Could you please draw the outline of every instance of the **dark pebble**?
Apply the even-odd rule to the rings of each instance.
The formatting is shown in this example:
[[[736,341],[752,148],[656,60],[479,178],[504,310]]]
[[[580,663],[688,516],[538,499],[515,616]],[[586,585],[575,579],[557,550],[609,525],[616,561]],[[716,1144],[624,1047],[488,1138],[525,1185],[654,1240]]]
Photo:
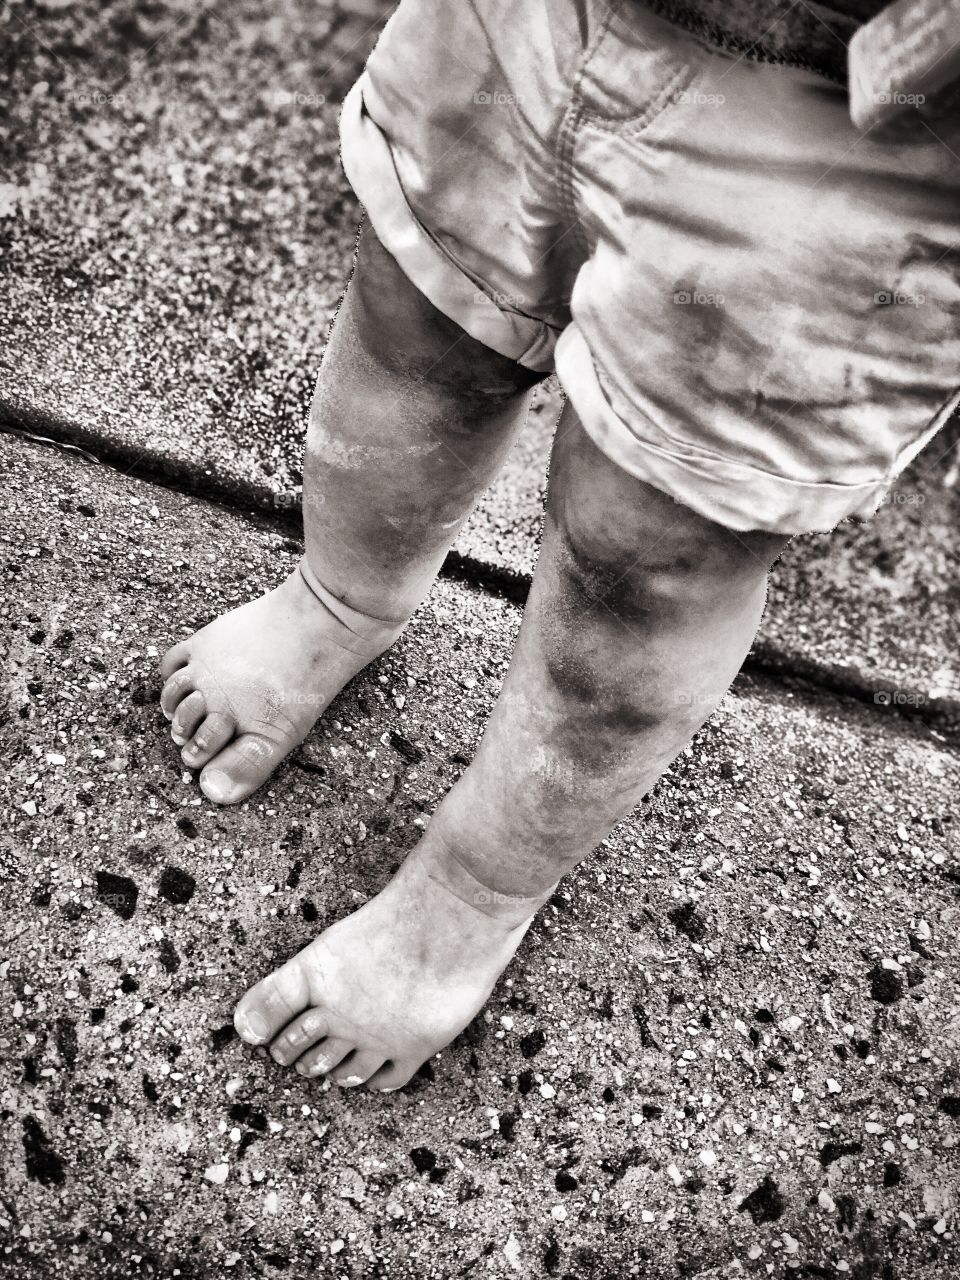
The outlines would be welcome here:
[[[577,1178],[565,1170],[561,1170],[557,1172],[555,1179],[555,1185],[558,1191],[566,1193],[576,1190],[579,1184]]]
[[[199,835],[199,831],[191,815],[190,814],[181,812],[176,819],[176,827],[190,840],[196,839]]]
[[[229,1023],[214,1029],[210,1032],[210,1038],[212,1046],[215,1051],[220,1051],[237,1035],[233,1023]]]
[[[78,1040],[75,1020],[66,1016],[56,1018],[55,1029],[55,1038],[59,1054],[65,1065],[72,1069],[76,1062],[78,1055]]]
[[[397,753],[411,763],[420,763],[425,757],[425,752],[420,746],[397,731],[391,730],[389,736],[390,744]]]
[[[28,1177],[46,1186],[63,1184],[65,1178],[65,1172],[62,1160],[51,1148],[48,1140],[40,1125],[34,1116],[26,1115],[23,1121],[23,1143],[26,1159],[26,1169]]]
[[[416,1147],[409,1152],[409,1156],[414,1166],[418,1173],[428,1172],[436,1167],[437,1162],[435,1153],[428,1148],[424,1147]]]
[[[172,973],[177,971],[181,965],[181,960],[175,948],[168,938],[164,937],[159,944],[159,958],[161,965],[165,972]]]
[[[692,902],[686,902],[668,912],[668,917],[678,931],[684,934],[694,942],[700,942],[707,934],[706,921],[700,916]]]
[[[546,1042],[546,1036],[542,1029],[537,1028],[524,1036],[519,1041],[520,1052],[525,1059],[530,1059],[536,1056],[543,1048]]]
[[[162,897],[174,904],[183,905],[190,901],[195,891],[196,883],[194,877],[184,870],[174,866],[166,866],[161,874],[159,885],[159,891]]]
[[[894,1162],[887,1162],[884,1166],[883,1183],[884,1187],[892,1187],[900,1184],[902,1180],[902,1172],[900,1166]]]
[[[556,1273],[560,1263],[561,1255],[558,1243],[555,1238],[551,1239],[543,1255],[543,1266],[547,1274],[552,1275]]]
[[[954,1095],[944,1095],[939,1099],[938,1108],[942,1113],[955,1118],[960,1118],[960,1096]]]
[[[786,1210],[786,1203],[773,1179],[768,1175],[739,1205],[739,1210],[749,1212],[756,1226],[778,1220]]]
[[[890,1005],[897,1002],[903,994],[904,983],[900,975],[896,972],[877,965],[870,971],[869,975],[871,986],[870,995],[876,1001],[885,1005]]]
[[[138,897],[138,886],[128,877],[105,871],[98,871],[96,875],[97,895],[98,900],[110,908],[122,919],[131,919],[135,913]]]
[[[819,1158],[822,1166],[827,1167],[834,1162],[844,1156],[862,1153],[863,1145],[859,1142],[827,1142],[820,1149]]]
[[[513,1141],[517,1121],[518,1117],[516,1113],[508,1112],[500,1115],[499,1120],[499,1132],[501,1137],[508,1142]]]

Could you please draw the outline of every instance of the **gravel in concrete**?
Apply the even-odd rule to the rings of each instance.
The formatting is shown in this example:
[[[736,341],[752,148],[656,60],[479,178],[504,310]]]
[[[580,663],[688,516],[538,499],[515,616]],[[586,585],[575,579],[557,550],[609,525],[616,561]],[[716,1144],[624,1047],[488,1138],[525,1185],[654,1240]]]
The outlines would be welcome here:
[[[46,0],[29,0],[0,10],[8,106],[0,127],[7,162],[0,180],[0,307],[0,415],[178,476],[181,483],[241,494],[282,513],[299,502],[301,438],[321,350],[348,270],[358,211],[337,163],[336,118],[339,101],[359,69],[387,7],[376,0],[319,5],[302,0],[246,1],[221,11],[169,0],[148,7],[119,0],[89,9]],[[960,673],[957,668],[960,495],[955,432],[934,442],[872,525],[796,542],[777,569],[759,651],[777,667],[816,668],[906,710],[960,709]],[[491,565],[528,575],[534,563],[550,435],[559,399],[555,390],[541,400],[507,466],[461,537],[458,550]]]
[[[239,1044],[230,1026],[233,1004],[246,985],[385,882],[471,754],[502,675],[519,618],[513,605],[443,581],[395,650],[351,685],[270,789],[236,811],[211,808],[180,764],[158,705],[157,655],[173,638],[278,580],[299,550],[267,524],[118,475],[64,452],[2,440],[2,642],[7,675],[0,730],[4,761],[0,869],[6,893],[0,955],[0,1102],[4,1123],[0,1256],[13,1276],[367,1276],[822,1277],[832,1280],[942,1280],[956,1273],[960,1137],[960,874],[956,811],[960,762],[935,734],[860,706],[744,680],[642,806],[554,895],[480,1017],[402,1093],[386,1097],[314,1087]]]

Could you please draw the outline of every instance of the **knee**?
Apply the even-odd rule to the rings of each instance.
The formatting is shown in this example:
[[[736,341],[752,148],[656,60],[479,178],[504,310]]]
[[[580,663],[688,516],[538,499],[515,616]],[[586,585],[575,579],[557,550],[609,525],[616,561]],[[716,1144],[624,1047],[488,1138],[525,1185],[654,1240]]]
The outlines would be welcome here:
[[[411,282],[366,222],[359,236],[355,269],[349,288],[351,314],[359,340],[369,355],[392,372],[455,398],[461,411],[469,413],[472,405],[480,412],[515,399],[544,377],[477,341],[439,309]]]
[[[547,518],[555,527],[561,571],[568,584],[584,601],[623,617],[638,619],[652,613],[661,619],[681,611],[704,610],[727,602],[734,608],[738,597],[762,589],[768,570],[788,542],[788,536],[757,531],[735,532],[703,516],[615,466],[584,435],[579,456],[563,458],[551,494]]]

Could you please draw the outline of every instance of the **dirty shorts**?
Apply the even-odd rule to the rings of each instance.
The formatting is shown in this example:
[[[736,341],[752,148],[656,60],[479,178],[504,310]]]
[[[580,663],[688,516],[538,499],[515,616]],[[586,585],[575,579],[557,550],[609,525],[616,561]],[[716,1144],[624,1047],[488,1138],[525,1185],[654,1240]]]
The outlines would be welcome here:
[[[726,527],[794,533],[830,529],[847,516],[870,516],[897,475],[949,416],[960,392],[960,153],[922,126],[910,141],[882,142],[852,126],[844,87],[806,69],[756,61],[714,48],[631,0],[402,0],[342,108],[341,141],[344,169],[379,238],[422,294],[475,339],[534,370],[555,371],[583,426],[602,451],[627,471]]]

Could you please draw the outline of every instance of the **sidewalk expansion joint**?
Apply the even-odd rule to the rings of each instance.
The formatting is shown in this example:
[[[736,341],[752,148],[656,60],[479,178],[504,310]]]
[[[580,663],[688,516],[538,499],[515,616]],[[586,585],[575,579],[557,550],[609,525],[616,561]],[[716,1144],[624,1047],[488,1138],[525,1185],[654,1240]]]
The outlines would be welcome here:
[[[0,432],[75,456],[118,473],[227,510],[245,519],[264,523],[303,545],[303,531],[300,501],[272,492],[268,487],[223,476],[213,468],[200,473],[188,462],[158,457],[154,452],[94,438],[91,432],[62,425],[44,414],[13,413],[0,402]],[[757,639],[741,669],[741,676],[764,679],[790,690],[850,699],[869,709],[878,719],[926,726],[942,743],[960,746],[960,699],[914,700],[902,705],[885,702],[877,690],[876,678],[871,682],[854,668],[824,664]],[[492,564],[454,549],[448,552],[439,574],[523,608],[530,588],[530,575]]]

